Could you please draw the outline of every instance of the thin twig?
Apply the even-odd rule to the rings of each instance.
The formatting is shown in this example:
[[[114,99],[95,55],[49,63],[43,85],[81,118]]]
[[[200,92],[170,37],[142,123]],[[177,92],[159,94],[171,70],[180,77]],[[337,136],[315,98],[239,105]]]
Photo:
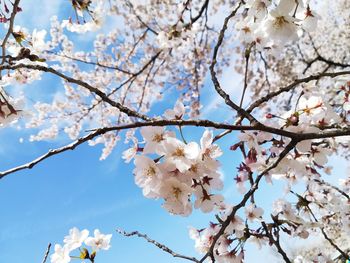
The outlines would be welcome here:
[[[265,222],[263,220],[261,223],[264,229],[266,234],[269,239],[270,243],[274,244],[278,252],[283,258],[285,262],[290,263],[291,263],[291,261],[288,257],[286,253],[282,248],[279,241],[279,238],[274,239],[272,232],[270,231],[269,230]]]
[[[314,181],[320,183],[318,184],[323,184],[335,190],[345,197],[349,200],[350,200],[350,196],[344,192],[344,191],[337,187],[327,182],[322,180],[322,181],[318,179],[314,179]]]
[[[328,73],[327,72],[309,76],[308,77],[295,80],[294,82],[276,91],[268,93],[267,95],[257,100],[249,106],[247,110],[246,111],[247,113],[251,113],[254,109],[258,107],[264,103],[270,101],[272,98],[289,91],[298,85],[309,82],[313,80],[317,80],[326,77],[334,78],[338,76],[346,75],[350,75],[350,71],[342,71],[338,72]]]
[[[3,65],[5,61],[6,55],[6,45],[8,40],[10,36],[13,32],[13,29],[15,17],[17,13],[20,0],[15,0],[14,4],[13,5],[13,10],[11,14],[9,26],[8,30],[5,36],[1,45],[2,51],[2,60],[1,65]]]
[[[166,246],[148,237],[148,236],[137,231],[129,232],[129,233],[119,229],[116,232],[126,237],[136,236],[144,239],[148,242],[151,243],[165,252],[168,253],[174,257],[179,258],[185,259],[190,261],[200,263],[200,261],[194,257],[191,257],[180,254],[175,252]]]
[[[247,88],[248,84],[248,77],[249,61],[251,51],[251,47],[249,47],[245,52],[245,67],[244,82],[244,86],[240,102],[239,107],[243,108],[242,107],[244,98]]]
[[[247,118],[250,122],[254,124],[258,123],[258,121],[250,114],[240,107],[230,99],[230,96],[223,90],[217,77],[217,74],[215,70],[215,67],[217,63],[217,58],[220,47],[222,45],[226,30],[227,30],[230,19],[234,17],[238,11],[242,4],[241,0],[236,7],[230,14],[230,15],[226,17],[218,38],[216,46],[215,45],[212,60],[212,62],[209,68],[210,69],[211,77],[215,89],[218,94],[224,99],[225,103],[233,109],[236,110],[239,115],[245,117],[243,118]]]
[[[49,253],[50,253],[51,243],[49,243],[46,251],[43,259],[42,263],[46,263]]]

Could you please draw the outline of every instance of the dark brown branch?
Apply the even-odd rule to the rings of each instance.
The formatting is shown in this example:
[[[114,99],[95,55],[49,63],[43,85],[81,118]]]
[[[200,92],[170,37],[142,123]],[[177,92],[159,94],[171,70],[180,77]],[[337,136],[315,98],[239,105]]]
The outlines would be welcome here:
[[[0,172],[0,179],[9,174],[26,169],[30,169],[42,161],[52,156],[68,150],[72,150],[81,144],[98,136],[108,132],[150,126],[191,126],[212,128],[219,129],[223,129],[231,131],[237,130],[235,131],[259,130],[287,137],[298,142],[303,140],[350,135],[350,128],[345,130],[315,133],[308,133],[302,134],[290,132],[266,126],[263,125],[251,126],[233,125],[213,122],[208,120],[154,120],[146,122],[138,122],[112,127],[99,128],[88,134],[65,146],[52,150],[45,154],[39,157],[33,161],[6,171]],[[264,172],[265,174],[274,167]]]
[[[122,112],[126,114],[131,117],[134,117],[149,121],[150,120],[152,119],[147,116],[142,114],[141,114],[127,107],[126,107],[119,103],[109,98],[107,94],[104,93],[100,90],[81,80],[78,80],[68,76],[52,68],[43,66],[41,65],[32,65],[19,64],[15,65],[4,65],[0,67],[0,70],[5,69],[15,70],[16,69],[25,68],[29,69],[42,71],[51,73],[69,82],[70,83],[76,84],[83,87],[87,89],[91,92],[97,95],[105,102],[118,109]]]
[[[270,243],[274,244],[278,252],[283,258],[285,262],[290,263],[292,263],[291,262],[286,253],[282,248],[279,241],[279,238],[274,239],[272,232],[270,231],[269,230],[265,222],[263,220],[261,223],[264,229],[266,234],[269,239]]]
[[[65,146],[56,149],[50,150],[45,154],[28,163],[16,167],[3,172],[0,172],[0,179],[1,179],[7,175],[21,170],[34,168],[34,166],[46,159],[54,155],[70,150],[74,150],[76,147],[85,142],[92,139],[98,135],[104,133],[101,133],[101,130],[99,130],[82,137],[75,141]]]
[[[227,30],[228,24],[231,18],[235,16],[242,4],[241,0],[236,8],[231,12],[229,16],[226,17],[218,38],[216,46],[215,45],[212,60],[212,62],[209,68],[210,69],[211,77],[215,89],[218,94],[224,99],[225,103],[233,109],[237,111],[239,115],[244,117],[248,119],[252,124],[255,124],[259,122],[250,114],[240,107],[230,99],[230,97],[222,88],[218,80],[215,69],[215,65],[217,64],[217,58],[220,47],[222,45],[226,30]]]
[[[341,72],[328,73],[326,72],[315,75],[312,75],[308,77],[295,80],[294,82],[276,91],[268,93],[267,95],[257,100],[248,107],[247,112],[247,113],[251,113],[255,108],[259,106],[282,93],[287,92],[291,90],[298,85],[309,82],[309,81],[316,80],[326,77],[334,78],[335,77],[345,75],[350,75],[350,71],[339,71]]]
[[[240,208],[244,207],[246,203],[259,187],[259,183],[263,177],[264,176],[270,171],[275,168],[290,151],[295,147],[298,142],[297,140],[292,140],[285,148],[281,153],[276,161],[262,172],[257,177],[254,184],[250,189],[244,196],[240,203],[233,207],[231,212],[229,216],[227,218],[222,224],[220,229],[213,239],[210,247],[207,253],[203,257],[200,261],[200,262],[204,262],[207,258],[212,256],[213,255],[215,246],[218,239],[223,235],[225,230],[229,225],[234,218],[236,214],[236,213]]]
[[[49,253],[50,253],[51,243],[49,243],[46,251],[43,259],[42,263],[46,263]]]
[[[153,29],[147,24],[143,21],[141,17],[137,14],[132,3],[130,1],[126,1],[129,7],[133,12],[134,14],[141,24],[151,32],[156,35],[158,35],[158,32]]]
[[[128,75],[136,75],[133,73],[116,66],[105,65],[98,62],[86,61],[82,59],[72,57],[65,54],[60,54],[50,51],[46,51],[47,53],[55,55],[55,56],[67,58],[72,60],[75,61],[90,65],[92,65],[108,69],[115,70],[119,71],[120,72],[124,73]]]
[[[348,256],[341,248],[340,250],[340,247],[336,244],[335,243],[331,238],[330,239],[324,230],[324,228],[321,228],[321,231],[325,239],[340,253],[345,259],[350,260],[349,254]]]
[[[316,59],[319,61],[321,61],[329,65],[336,67],[345,68],[350,67],[350,64],[347,64],[333,61],[329,59],[322,57],[324,56],[318,55],[318,57]]]
[[[248,86],[248,77],[249,61],[251,50],[251,46],[247,48],[245,52],[245,66],[244,81],[244,85],[242,94],[239,106],[240,107],[242,108],[243,103],[245,94]]]
[[[194,257],[191,257],[180,254],[175,252],[166,246],[148,237],[148,236],[137,231],[130,232],[128,233],[122,230],[117,229],[116,232],[126,237],[136,236],[144,239],[148,242],[154,245],[160,249],[176,258],[180,258],[185,259],[190,261],[199,263],[200,261]]]
[[[191,19],[191,24],[195,23],[203,14],[208,8],[209,2],[209,0],[205,0],[205,1],[201,8],[199,12],[196,16]]]
[[[9,26],[8,30],[5,36],[1,45],[2,51],[2,60],[1,65],[3,65],[5,61],[6,55],[6,45],[8,40],[10,36],[13,32],[13,29],[15,17],[17,13],[20,0],[15,0],[14,4],[13,5],[13,10],[11,14]]]
[[[139,122],[113,127],[109,127],[97,129],[93,131],[87,135],[78,139],[67,145],[59,148],[50,150],[45,154],[28,163],[24,164],[8,170],[0,172],[0,179],[7,175],[21,170],[33,168],[37,164],[50,157],[69,150],[74,150],[78,146],[85,142],[91,140],[97,136],[104,134],[108,132],[135,128],[147,126],[165,126],[169,125],[178,126],[192,126],[209,127],[222,129],[226,129],[230,127],[230,129],[241,130],[254,130],[255,128],[251,126],[238,126],[230,125],[215,123],[210,121],[204,120],[203,121],[197,120],[184,121],[180,120],[159,120],[161,121]]]

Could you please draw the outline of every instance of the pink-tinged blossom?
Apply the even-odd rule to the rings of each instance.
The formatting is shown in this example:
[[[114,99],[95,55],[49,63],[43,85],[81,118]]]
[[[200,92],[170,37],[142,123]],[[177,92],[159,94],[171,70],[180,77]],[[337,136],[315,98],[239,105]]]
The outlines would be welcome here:
[[[244,194],[246,191],[245,183],[248,179],[248,173],[246,171],[242,171],[237,174],[238,175],[234,178],[236,185],[237,189],[239,193]]]
[[[279,5],[274,9],[269,12],[269,18],[264,21],[263,28],[266,34],[266,36],[270,38],[278,43],[284,43],[290,41],[296,40],[298,38],[297,31],[298,27],[295,23],[296,19],[289,14],[291,12],[290,5],[286,5],[282,4],[288,1],[281,1],[280,5]]]
[[[215,171],[211,171],[209,174],[203,177],[202,181],[205,183],[207,182],[207,183],[210,187],[210,189],[221,190],[222,190],[224,186],[222,178],[222,174],[219,174],[221,173]]]
[[[246,227],[244,222],[242,218],[236,215],[230,222],[230,223],[226,229],[225,231],[227,234],[231,234],[234,233],[236,237],[240,238],[244,236],[244,231]],[[225,217],[223,217],[223,220],[225,220]],[[230,211],[231,210],[228,210],[228,214]]]
[[[196,251],[202,254],[203,254],[207,253],[212,243],[213,238],[219,230],[220,226],[216,224],[210,224],[210,226],[200,231],[192,227],[190,227],[189,232],[190,238],[194,240],[195,240],[195,247]]]
[[[246,7],[248,7],[249,8],[248,13],[248,15],[253,17],[259,21],[260,21],[264,18],[265,18],[268,12],[267,8],[270,6],[271,2],[272,1],[266,0],[250,0],[246,1]]]
[[[257,30],[257,22],[256,24],[253,18],[248,17],[243,20],[239,21],[235,24],[235,28],[238,32],[238,38],[244,43],[250,43],[254,41],[255,39],[255,34]]]
[[[176,167],[180,172],[184,172],[188,170],[195,161],[195,160],[199,158],[200,151],[199,147],[197,143],[193,142],[186,144],[175,138],[168,137],[166,141],[163,142],[162,148],[159,152],[165,155],[166,162],[174,163]]]
[[[217,206],[218,206],[224,201],[224,197],[222,195],[214,194],[209,194],[204,188],[200,187],[198,187],[194,193],[196,197],[196,199],[194,205],[196,209],[200,208],[202,212],[207,213],[213,211],[213,209]]]
[[[329,149],[321,147],[316,147],[316,146],[312,148],[311,151],[313,159],[319,166],[324,166],[328,161],[327,155],[331,154],[330,153]]]
[[[134,138],[133,141],[133,146],[123,152],[122,157],[125,161],[127,163],[128,163],[135,157],[137,153],[139,148],[138,147],[138,142],[136,138]]]
[[[257,150],[258,149],[260,149],[260,145],[259,147],[257,136],[256,133],[248,131],[241,133],[238,135],[239,140],[245,142],[248,148],[251,149],[253,148]]]
[[[134,172],[135,178],[135,182],[138,186],[142,188],[144,196],[149,198],[153,198],[158,196],[157,191],[160,185],[161,181],[161,174],[156,164],[153,160],[146,156],[141,155],[137,155],[134,162],[135,166]]]
[[[242,249],[238,254],[234,251],[229,251],[227,246],[226,252],[224,248],[216,255],[215,256],[216,261],[219,263],[243,263],[244,255],[244,253]],[[229,240],[225,242],[230,242]],[[226,241],[222,242],[223,243]]]
[[[249,205],[245,207],[245,214],[248,220],[252,222],[257,219],[260,219],[264,212],[262,208],[258,207],[257,207],[253,204],[249,204]]]
[[[301,23],[301,25],[306,31],[311,32],[316,30],[318,22],[321,17],[315,12],[311,10],[309,6],[308,6],[304,13],[305,16]]]
[[[147,154],[148,153],[156,153],[160,152],[158,150],[162,142],[168,137],[175,137],[174,133],[167,131],[166,132],[164,127],[155,127],[149,126],[147,127],[142,127],[140,131],[146,143],[143,150],[143,153]]]
[[[202,160],[196,160],[191,166],[184,174],[184,176],[188,179],[184,179],[190,184],[190,180],[192,182],[193,179],[200,180],[202,176],[206,174],[209,172],[206,166],[205,167],[206,163]]]
[[[257,246],[258,250],[259,249],[263,248],[261,247],[267,244],[268,243],[268,239],[267,239],[263,237],[258,237],[254,235],[251,235],[247,241],[251,243],[252,243]]]
[[[110,247],[110,242],[112,235],[113,234],[104,235],[106,234],[99,233],[101,232],[97,229],[95,229],[94,232],[94,237],[89,237],[85,240],[85,244],[88,246],[93,247],[91,248],[95,251],[104,250],[108,250]]]
[[[164,114],[164,116],[168,119],[183,119],[183,118],[185,114],[186,109],[183,103],[179,100],[175,103],[174,109],[168,109]]]
[[[212,131],[206,130],[205,131],[200,140],[201,151],[203,156],[209,158],[207,157],[214,159],[220,157],[222,154],[222,152],[220,148],[217,144],[213,144],[213,135]]]
[[[165,200],[163,207],[171,213],[180,215],[184,216],[188,216],[192,211],[192,205],[189,200],[189,198],[192,193],[192,189],[187,185],[181,182],[174,178],[170,178],[163,182],[162,186],[159,191],[159,195]]]

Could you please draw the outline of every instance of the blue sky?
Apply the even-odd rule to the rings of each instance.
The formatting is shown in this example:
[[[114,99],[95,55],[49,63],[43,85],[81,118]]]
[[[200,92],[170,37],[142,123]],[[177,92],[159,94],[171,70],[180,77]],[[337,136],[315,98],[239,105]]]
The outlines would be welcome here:
[[[212,216],[197,212],[186,218],[169,215],[161,206],[161,201],[150,200],[143,197],[141,191],[134,183],[132,174],[133,164],[124,164],[120,157],[126,146],[121,143],[106,161],[99,161],[101,146],[91,147],[85,144],[74,150],[50,158],[32,169],[10,175],[0,181],[0,206],[2,210],[0,218],[0,262],[18,263],[23,262],[41,262],[48,243],[61,243],[71,227],[86,228],[92,233],[95,228],[99,228],[102,233],[113,233],[112,248],[108,251],[99,253],[96,262],[142,262],[146,263],[161,262],[185,262],[172,257],[140,239],[119,236],[114,230],[120,228],[129,231],[137,230],[181,253],[189,255],[196,255],[193,241],[189,239],[187,228],[193,226],[200,228],[206,227],[209,220],[214,220]],[[28,131],[19,131],[14,128],[0,129],[0,166],[2,170],[27,162],[53,148],[63,145],[64,141],[32,143],[28,142]],[[32,28],[48,28],[49,17],[55,13],[62,17],[69,14],[69,1],[53,0],[49,1],[29,0],[22,0],[23,13],[18,16],[17,24]],[[214,95],[211,85],[206,85],[203,95],[206,117],[221,121],[230,115],[218,97]],[[223,164],[222,169],[226,182],[232,182],[236,172],[235,168],[240,160],[240,156],[233,152],[227,151],[229,146],[238,141],[233,133],[219,142],[223,149],[229,153],[220,160]],[[62,85],[56,78],[47,77],[41,82],[36,82],[26,88],[26,92],[35,100],[39,98],[46,99],[50,94],[46,92],[49,86],[51,94]],[[282,185],[276,182],[274,187],[263,185],[263,191],[256,197],[264,204],[268,204],[277,196],[282,196],[279,192],[273,191]],[[267,251],[259,251],[252,249],[253,255],[247,254],[246,262],[256,262],[263,257],[265,262],[272,262],[273,258]],[[233,202],[239,200],[240,196],[236,191],[235,186],[230,184],[224,191],[226,197]],[[185,137],[199,139],[204,130],[184,128]],[[224,76],[223,84],[233,90],[231,72]],[[23,136],[24,143],[18,143]],[[340,166],[338,172],[342,173]]]

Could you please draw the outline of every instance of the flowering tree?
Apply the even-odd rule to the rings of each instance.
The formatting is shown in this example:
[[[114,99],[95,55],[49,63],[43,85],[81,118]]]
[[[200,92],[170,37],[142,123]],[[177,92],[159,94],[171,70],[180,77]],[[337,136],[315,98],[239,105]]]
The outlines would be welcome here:
[[[189,233],[201,258],[179,254],[139,232],[118,232],[126,236],[135,235],[145,239],[175,257],[194,262],[244,262],[246,242],[254,242],[259,247],[272,247],[279,253],[281,262],[343,262],[350,257],[347,235],[350,231],[349,193],[350,189],[350,178],[340,178],[340,184],[328,181],[325,175],[333,172],[327,161],[333,155],[349,158],[350,62],[348,47],[350,32],[349,1],[269,0],[226,1],[222,0],[122,0],[69,0],[73,15],[62,21],[52,16],[49,35],[45,30],[36,29],[31,32],[22,25],[16,25],[16,14],[31,10],[22,10],[20,0],[2,0],[0,20],[4,25],[1,48],[0,124],[4,128],[15,124],[32,131],[31,141],[52,140],[65,133],[71,140],[70,144],[49,151],[32,161],[0,173],[0,179],[23,169],[30,169],[47,158],[75,148],[83,143],[105,145],[100,160],[106,159],[123,137],[131,147],[122,155],[126,162],[133,161],[135,182],[146,198],[163,200],[163,207],[172,215],[189,216],[194,208],[213,215],[212,222],[206,228],[191,228]],[[109,249],[111,236],[94,231],[94,237],[89,236],[89,231],[72,228],[63,245],[56,245],[50,262],[63,263],[75,258],[69,253],[80,248],[78,259],[94,262],[97,252]],[[26,99],[26,84],[40,80],[44,74],[54,75],[62,84],[61,92],[49,102],[30,103]],[[220,159],[229,151],[235,151],[243,157],[231,179],[242,198],[235,203],[229,203],[221,193],[225,182],[220,171]],[[219,122],[210,119],[211,114],[202,114],[209,108],[201,102],[204,87],[221,97],[220,107],[226,107],[233,115]],[[286,188],[281,189],[281,198],[274,201],[273,207],[264,207],[256,196],[262,184],[270,184],[277,180],[285,182]],[[308,239],[319,238],[318,246],[286,253],[281,240],[285,236],[295,239]],[[79,49],[79,35],[97,32],[91,48]],[[222,84],[222,73],[238,72],[235,83]],[[188,141],[184,133],[185,128],[202,134],[200,141]],[[172,94],[172,106],[166,102],[161,109],[152,107],[168,93]],[[223,137],[231,137],[232,145],[219,145]],[[21,95],[12,95],[13,86],[23,87]],[[43,262],[50,254],[49,248]]]

